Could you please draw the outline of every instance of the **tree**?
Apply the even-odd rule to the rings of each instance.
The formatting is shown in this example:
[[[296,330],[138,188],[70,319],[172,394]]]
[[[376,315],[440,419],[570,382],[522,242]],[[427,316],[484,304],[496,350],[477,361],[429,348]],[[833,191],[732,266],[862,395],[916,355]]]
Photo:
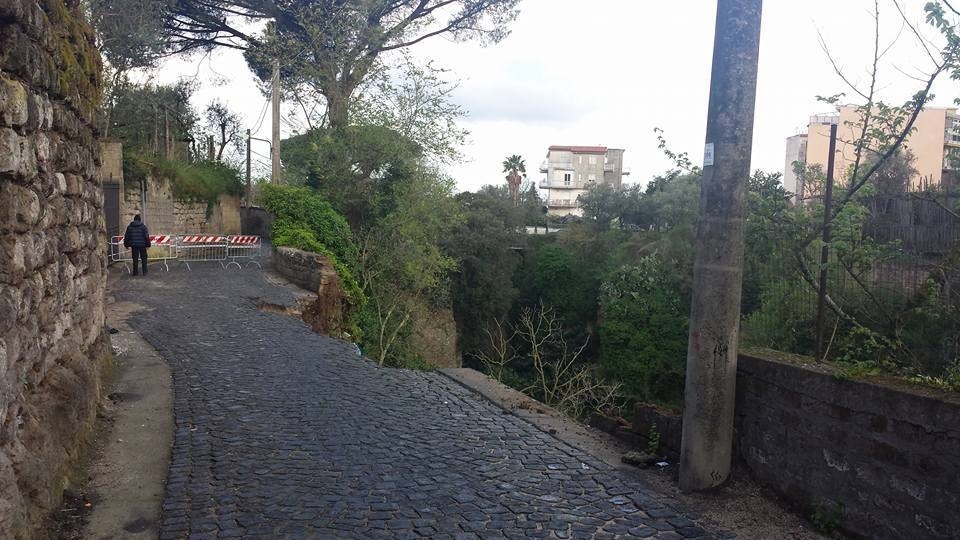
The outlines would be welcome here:
[[[458,330],[458,344],[466,359],[484,353],[490,344],[486,331],[497,331],[488,327],[494,321],[506,319],[518,292],[512,284],[514,274],[521,261],[521,254],[528,242],[523,230],[526,215],[524,208],[515,206],[505,187],[487,186],[475,193],[466,192],[456,195],[464,219],[444,241],[444,250],[459,261],[458,269],[450,275],[454,315]]]
[[[682,402],[688,309],[679,291],[681,286],[678,276],[657,257],[650,255],[639,260],[636,265],[624,266],[601,286],[599,298],[601,314],[599,328],[601,351],[601,366],[612,380],[621,381],[625,390],[633,397],[648,401],[664,402],[676,405]]]
[[[223,152],[227,145],[233,143],[239,147],[241,140],[241,131],[242,121],[240,117],[237,113],[233,112],[224,104],[218,100],[214,100],[206,107],[206,116],[208,128],[216,133],[218,137],[216,152],[215,157],[217,161],[222,161]]]
[[[264,81],[273,61],[280,58],[285,77],[296,82],[309,82],[325,96],[330,125],[337,130],[348,124],[350,98],[374,67],[382,54],[410,47],[430,38],[443,35],[462,40],[477,39],[486,42],[498,42],[508,35],[507,25],[516,17],[518,0],[309,0],[281,0],[258,2],[247,0],[182,0],[163,4],[163,29],[169,50],[176,52],[210,49],[223,46],[245,50],[251,66]],[[270,21],[262,35],[252,35],[241,22]]]
[[[610,184],[598,184],[588,188],[586,193],[580,195],[578,199],[585,218],[590,221],[600,230],[604,230],[610,227],[612,221],[619,218],[626,212],[627,200],[623,193]]]
[[[176,142],[187,142],[193,139],[192,134],[198,123],[197,113],[189,103],[195,88],[187,82],[181,81],[174,85],[132,84],[124,81],[114,91],[114,99],[108,109],[110,112],[111,136],[122,142],[126,151],[154,154],[165,154],[169,144]]]
[[[519,194],[521,182],[526,173],[525,162],[521,156],[517,155],[511,155],[503,163],[503,172],[508,173],[506,178],[514,204],[519,204]]]
[[[362,321],[366,351],[382,365],[403,366],[417,366],[417,351],[410,350],[407,344],[412,319],[449,302],[447,276],[457,267],[457,261],[442,249],[441,242],[460,219],[459,208],[452,196],[453,182],[426,169],[416,168],[385,188],[390,191],[385,205],[375,207],[372,223],[360,232],[360,263],[362,284],[370,299]]]
[[[437,67],[431,61],[420,65],[407,54],[403,54],[400,61],[394,65],[373,71],[366,82],[359,88],[350,106],[351,123],[355,125],[375,125],[387,127],[413,143],[428,161],[438,164],[447,164],[461,160],[461,149],[469,132],[457,126],[457,121],[466,116],[465,110],[452,100],[453,92],[459,87],[459,82],[448,80],[448,71]]]
[[[318,190],[348,219],[355,232],[368,227],[380,216],[390,212],[388,207],[393,203],[391,189],[407,181],[419,170],[423,170],[422,152],[416,144],[388,127],[376,125],[351,125],[337,132],[329,128],[316,130],[284,140],[281,146],[281,155],[290,173],[303,176],[292,179],[294,183],[305,184]]]

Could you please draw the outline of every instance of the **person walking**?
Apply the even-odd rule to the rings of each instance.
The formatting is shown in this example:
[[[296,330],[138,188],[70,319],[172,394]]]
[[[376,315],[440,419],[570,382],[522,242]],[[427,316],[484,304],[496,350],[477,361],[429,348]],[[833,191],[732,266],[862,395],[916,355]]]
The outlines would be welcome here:
[[[132,275],[138,275],[138,258],[142,265],[143,276],[147,274],[147,249],[151,247],[149,233],[139,214],[134,216],[133,220],[127,227],[123,239],[124,246],[131,249],[132,253],[133,268]]]

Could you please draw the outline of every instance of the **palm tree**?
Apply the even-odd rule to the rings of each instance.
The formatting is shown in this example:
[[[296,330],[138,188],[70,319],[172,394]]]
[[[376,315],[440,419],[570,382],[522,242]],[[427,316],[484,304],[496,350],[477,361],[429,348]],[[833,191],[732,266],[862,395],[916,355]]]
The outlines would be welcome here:
[[[511,155],[503,163],[503,172],[513,174],[526,174],[525,161],[520,155]]]
[[[508,173],[506,179],[515,204],[519,203],[519,189],[523,178],[526,172],[524,159],[518,155],[510,155],[503,163],[503,172]]]

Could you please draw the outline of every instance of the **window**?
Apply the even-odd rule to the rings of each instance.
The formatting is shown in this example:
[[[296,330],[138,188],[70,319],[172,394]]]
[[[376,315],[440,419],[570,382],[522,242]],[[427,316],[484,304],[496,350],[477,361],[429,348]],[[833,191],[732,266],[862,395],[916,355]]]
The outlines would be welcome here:
[[[583,155],[579,156],[579,163],[582,164],[583,162],[583,156],[581,156]]]
[[[596,155],[593,155],[589,156],[589,164],[591,165],[595,165],[597,162],[597,157]]]
[[[572,181],[572,173],[564,173],[564,185],[566,186],[570,186]]]

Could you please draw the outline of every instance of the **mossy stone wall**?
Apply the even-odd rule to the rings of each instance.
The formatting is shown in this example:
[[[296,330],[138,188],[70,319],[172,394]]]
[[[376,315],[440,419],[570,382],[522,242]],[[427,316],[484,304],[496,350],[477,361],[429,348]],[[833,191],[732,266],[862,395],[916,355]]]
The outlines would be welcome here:
[[[109,335],[104,332],[106,247],[102,189],[98,175],[99,153],[95,123],[100,94],[101,61],[90,29],[76,0],[0,0],[0,538],[34,538],[37,526],[58,505],[83,441],[91,432],[100,392],[100,368],[110,355]]]

